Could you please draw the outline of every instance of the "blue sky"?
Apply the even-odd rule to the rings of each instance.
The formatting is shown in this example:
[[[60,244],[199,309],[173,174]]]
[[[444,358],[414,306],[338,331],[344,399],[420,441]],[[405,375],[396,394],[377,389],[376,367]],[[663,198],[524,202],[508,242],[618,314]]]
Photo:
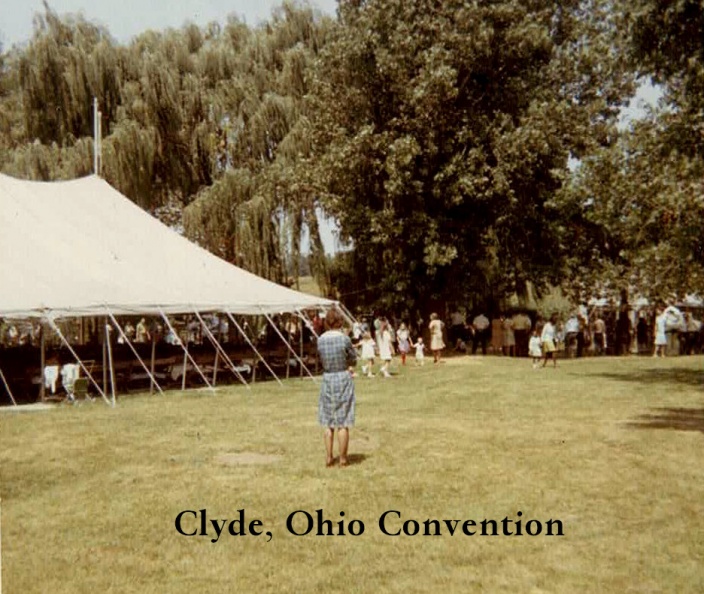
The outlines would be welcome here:
[[[229,14],[236,14],[244,19],[247,24],[254,25],[269,18],[273,7],[281,5],[280,0],[82,0],[49,0],[49,6],[59,14],[81,14],[88,20],[106,26],[112,35],[120,42],[126,43],[134,36],[148,29],[162,30],[168,28],[180,28],[187,20],[201,26],[213,21],[224,22]],[[32,35],[34,14],[44,12],[42,0],[0,0],[0,42],[5,50],[13,45],[27,41]],[[336,0],[309,0],[309,4],[333,16],[336,10]]]

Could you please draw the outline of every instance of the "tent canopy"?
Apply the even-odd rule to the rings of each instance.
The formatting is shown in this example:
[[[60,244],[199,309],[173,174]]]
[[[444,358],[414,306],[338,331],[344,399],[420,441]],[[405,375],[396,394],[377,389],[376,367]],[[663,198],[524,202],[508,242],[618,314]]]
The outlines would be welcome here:
[[[232,265],[186,239],[141,209],[99,177],[91,176],[71,181],[49,182],[24,181],[0,174],[0,316],[29,318],[104,315],[108,309],[115,314],[192,313],[196,311],[227,311],[238,314],[268,314],[331,306],[336,302],[288,289]]]

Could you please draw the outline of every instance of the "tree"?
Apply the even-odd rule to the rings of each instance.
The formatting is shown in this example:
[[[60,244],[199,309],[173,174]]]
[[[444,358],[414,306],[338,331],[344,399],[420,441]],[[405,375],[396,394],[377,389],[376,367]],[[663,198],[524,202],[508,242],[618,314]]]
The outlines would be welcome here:
[[[566,176],[569,157],[616,138],[613,126],[619,105],[632,89],[630,75],[620,66],[616,55],[618,16],[610,15],[608,2],[475,2],[414,0],[340,2],[340,26],[322,52],[310,100],[311,150],[307,160],[315,190],[338,221],[344,238],[355,242],[351,262],[357,286],[341,287],[343,294],[373,286],[369,299],[384,307],[431,309],[442,305],[443,297],[476,303],[496,302],[507,293],[524,291],[528,280],[540,287],[559,279],[561,258],[556,233],[561,214],[550,203]]]
[[[623,132],[618,143],[587,158],[558,202],[570,223],[564,227],[563,240],[578,247],[573,254],[569,275],[583,280],[572,288],[584,294],[589,286],[601,286],[614,292],[624,289],[635,291],[655,300],[694,291],[704,292],[704,61],[704,13],[700,2],[687,0],[677,1],[640,0],[623,6],[628,24],[629,57],[636,73],[642,77],[649,77],[664,89],[663,105]]]

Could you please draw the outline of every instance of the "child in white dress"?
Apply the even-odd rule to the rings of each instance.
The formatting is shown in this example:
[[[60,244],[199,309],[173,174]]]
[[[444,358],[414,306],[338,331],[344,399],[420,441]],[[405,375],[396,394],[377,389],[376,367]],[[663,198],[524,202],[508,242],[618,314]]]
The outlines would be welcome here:
[[[416,342],[416,343],[412,345],[415,349],[415,353],[416,363],[423,366],[424,362],[424,352],[425,346],[421,337],[419,337]]]
[[[360,342],[361,348],[362,372],[369,377],[374,377],[373,370],[376,343],[371,336],[370,332],[364,332],[364,333]]]
[[[537,329],[534,329],[532,333],[531,337],[529,341],[529,354],[533,360],[533,369],[537,368],[539,364],[542,357],[541,339]]]

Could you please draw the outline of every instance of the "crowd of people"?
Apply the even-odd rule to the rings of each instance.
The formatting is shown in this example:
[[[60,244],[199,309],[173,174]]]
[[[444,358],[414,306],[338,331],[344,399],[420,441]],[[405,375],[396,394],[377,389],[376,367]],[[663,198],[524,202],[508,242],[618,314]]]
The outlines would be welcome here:
[[[490,353],[513,357],[537,357],[539,344],[541,359],[576,358],[587,356],[646,354],[658,356],[698,354],[704,352],[704,327],[694,311],[684,311],[671,303],[650,307],[634,308],[625,303],[617,307],[594,307],[580,306],[567,315],[552,314],[547,320],[534,312],[523,310],[508,311],[490,317],[481,311],[469,316],[458,308],[452,311],[444,321],[434,312],[426,326],[421,322],[413,326],[405,322],[379,315],[362,318],[352,326],[351,341],[358,349],[364,376],[374,376],[374,361],[379,361],[379,375],[389,377],[389,367],[393,354],[398,353],[401,365],[405,365],[409,354],[415,348],[417,364],[423,364],[427,352],[423,336],[429,339],[429,352],[436,364],[447,351],[486,355]]]

